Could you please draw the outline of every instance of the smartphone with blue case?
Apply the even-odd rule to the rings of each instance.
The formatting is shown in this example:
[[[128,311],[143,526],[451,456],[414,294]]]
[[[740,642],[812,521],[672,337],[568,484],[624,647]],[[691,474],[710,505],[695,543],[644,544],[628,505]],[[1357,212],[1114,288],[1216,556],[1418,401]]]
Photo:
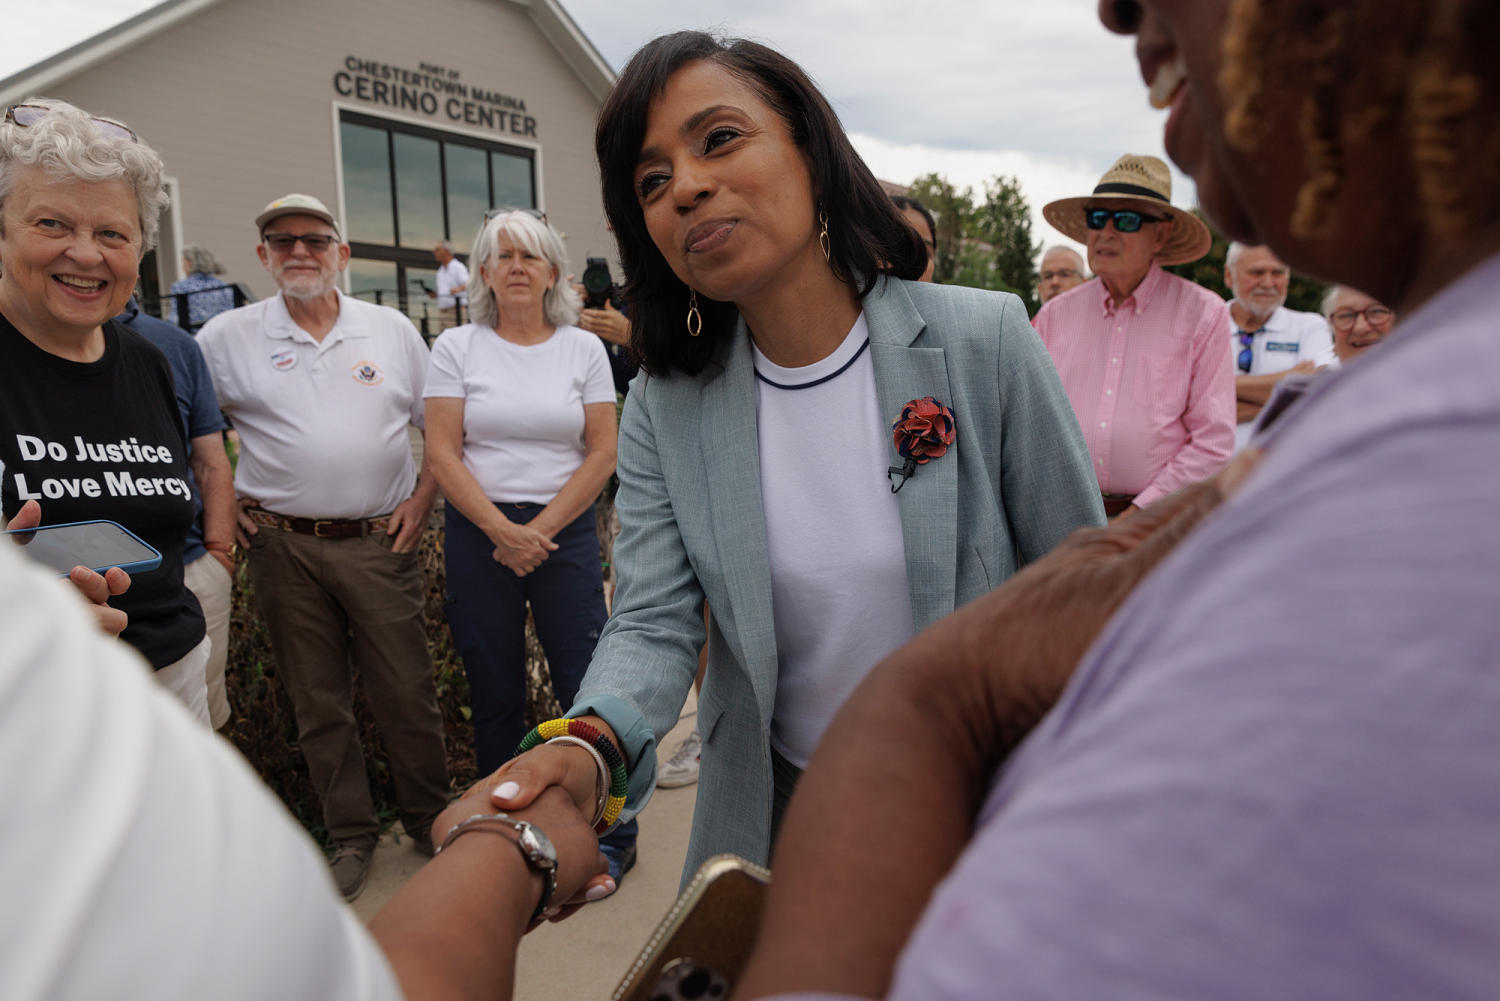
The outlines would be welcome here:
[[[119,524],[107,519],[44,526],[5,532],[27,555],[65,577],[73,567],[81,565],[101,574],[111,567],[118,567],[132,575],[157,569],[162,561],[161,553]]]

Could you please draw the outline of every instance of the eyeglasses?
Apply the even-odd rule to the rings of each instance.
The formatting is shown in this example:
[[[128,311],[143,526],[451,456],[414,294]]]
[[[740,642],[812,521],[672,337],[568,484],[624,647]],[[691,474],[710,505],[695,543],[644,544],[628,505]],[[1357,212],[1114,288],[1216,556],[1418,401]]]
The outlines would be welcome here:
[[[1152,216],[1133,210],[1113,210],[1087,207],[1083,209],[1086,226],[1092,230],[1103,230],[1112,218],[1118,232],[1125,233],[1135,233],[1147,222],[1158,223],[1167,221],[1167,217]]]
[[[1237,360],[1240,371],[1249,374],[1253,365],[1253,348],[1254,336],[1261,331],[1247,332],[1240,330],[1238,334],[1241,347]]]
[[[1357,319],[1362,316],[1371,327],[1378,328],[1388,325],[1394,319],[1394,311],[1381,305],[1372,305],[1363,310],[1342,309],[1330,315],[1329,319],[1334,328],[1340,331],[1347,331],[1353,328]]]
[[[1080,273],[1075,269],[1067,268],[1068,269],[1047,270],[1040,272],[1039,278],[1041,282],[1046,282],[1058,278],[1068,279],[1081,277]]]
[[[29,127],[39,123],[56,109],[42,105],[26,104],[14,104],[7,107],[4,122],[22,127]],[[134,142],[140,141],[134,132],[122,123],[108,119],[90,116],[90,121],[95,125],[96,131],[107,137],[127,139]]]
[[[275,252],[283,254],[291,252],[299,241],[313,254],[320,254],[327,250],[336,240],[335,236],[327,234],[264,234],[263,242]]]
[[[483,221],[487,222],[500,215],[515,212],[522,212],[544,223],[549,221],[546,213],[534,208],[502,207],[489,210],[484,214]]]

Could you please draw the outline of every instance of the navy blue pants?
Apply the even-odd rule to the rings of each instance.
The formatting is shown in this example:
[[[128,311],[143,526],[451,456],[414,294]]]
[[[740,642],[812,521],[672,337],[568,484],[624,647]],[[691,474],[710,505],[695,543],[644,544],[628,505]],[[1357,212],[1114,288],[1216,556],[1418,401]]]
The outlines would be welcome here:
[[[447,618],[470,685],[478,774],[488,775],[510,758],[527,731],[524,721],[526,686],[524,628],[529,602],[558,702],[565,709],[573,703],[606,619],[599,546],[591,507],[555,536],[558,548],[529,575],[520,577],[493,559],[494,545],[483,532],[450,504],[446,509]],[[498,510],[514,523],[526,524],[542,510],[542,505],[496,504]]]
[[[547,661],[555,694],[564,710],[572,705],[606,620],[600,550],[592,506],[552,539],[559,547],[529,575],[520,577],[493,559],[494,543],[451,504],[446,506],[447,618],[469,682],[478,774],[486,777],[511,758],[525,733],[526,678],[524,629],[528,602]],[[514,523],[526,524],[542,511],[542,504],[496,504],[497,509]],[[635,840],[637,825],[633,820],[610,834],[606,843],[628,845]]]

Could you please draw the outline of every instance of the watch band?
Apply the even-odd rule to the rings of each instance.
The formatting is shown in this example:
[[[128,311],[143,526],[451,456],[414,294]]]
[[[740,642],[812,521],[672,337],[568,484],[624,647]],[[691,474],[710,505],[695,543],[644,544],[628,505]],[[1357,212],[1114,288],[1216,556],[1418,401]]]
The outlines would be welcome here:
[[[472,815],[451,828],[433,854],[439,854],[461,835],[471,831],[489,832],[509,839],[508,832],[514,831],[517,836],[514,841],[528,867],[543,876],[543,890],[529,921],[536,922],[546,910],[556,890],[557,857],[555,848],[544,832],[527,821],[516,819],[504,813]]]

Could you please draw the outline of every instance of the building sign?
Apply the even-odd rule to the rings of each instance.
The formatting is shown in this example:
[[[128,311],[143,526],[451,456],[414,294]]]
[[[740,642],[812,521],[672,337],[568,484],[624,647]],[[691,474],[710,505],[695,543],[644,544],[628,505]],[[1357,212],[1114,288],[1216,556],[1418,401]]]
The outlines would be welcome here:
[[[333,88],[340,96],[434,117],[445,117],[451,122],[481,127],[516,136],[536,137],[537,120],[527,114],[524,101],[506,94],[469,85],[461,81],[459,71],[424,63],[414,70],[362,59],[350,55],[345,58],[342,69],[333,75]]]

